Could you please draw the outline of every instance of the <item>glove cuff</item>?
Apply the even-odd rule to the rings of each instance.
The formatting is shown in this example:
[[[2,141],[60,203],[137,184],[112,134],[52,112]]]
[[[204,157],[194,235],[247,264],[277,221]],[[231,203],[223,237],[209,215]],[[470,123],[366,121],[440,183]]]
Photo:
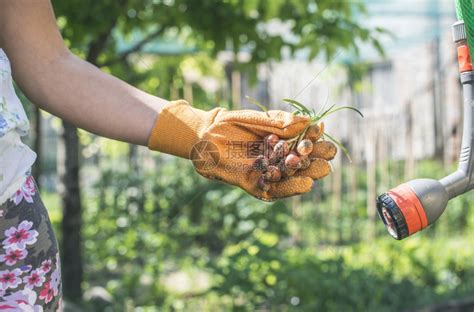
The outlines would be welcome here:
[[[198,142],[208,127],[212,122],[220,109],[215,109],[208,112],[194,108],[187,102],[183,100],[169,102],[159,114],[156,120],[148,141],[148,145],[149,149],[189,159],[192,147]]]

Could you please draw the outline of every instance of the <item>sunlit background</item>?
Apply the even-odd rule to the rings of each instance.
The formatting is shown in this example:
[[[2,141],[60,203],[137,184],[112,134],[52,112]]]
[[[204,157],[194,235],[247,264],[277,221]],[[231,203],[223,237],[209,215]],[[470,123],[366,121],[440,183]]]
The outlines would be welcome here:
[[[375,196],[413,177],[440,178],[455,169],[462,131],[462,95],[450,25],[457,21],[452,0],[418,0],[414,1],[252,0],[126,0],[116,1],[53,1],[60,29],[70,50],[106,71],[150,93],[169,99],[183,98],[203,110],[215,107],[260,109],[245,98],[251,96],[270,108],[292,110],[281,99],[293,98],[317,110],[334,104],[356,106],[366,115],[363,120],[351,111],[341,111],[325,118],[326,131],[348,148],[352,162],[341,151],[332,163],[334,174],[317,184],[309,194],[273,203],[262,203],[238,189],[196,175],[190,162],[100,137],[76,129],[26,103],[33,129],[29,142],[39,152],[35,173],[62,247],[64,290],[69,311],[415,311],[473,311],[474,304],[474,192],[451,201],[446,212],[434,226],[403,241],[395,241],[387,234],[376,214]]]

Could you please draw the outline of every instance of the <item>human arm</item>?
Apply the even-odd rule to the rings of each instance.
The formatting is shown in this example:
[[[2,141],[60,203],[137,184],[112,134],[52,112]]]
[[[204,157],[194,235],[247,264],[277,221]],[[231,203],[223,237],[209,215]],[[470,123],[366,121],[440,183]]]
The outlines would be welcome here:
[[[25,94],[35,105],[83,129],[105,137],[136,144],[147,145],[149,136],[159,112],[168,101],[146,93],[100,70],[91,64],[73,55],[65,45],[57,27],[50,0],[0,0],[0,46],[5,50],[11,62],[14,79]]]
[[[32,102],[47,111],[79,127],[102,136],[135,144],[148,145],[151,149],[193,160],[199,174],[209,178],[221,180],[240,187],[256,197],[266,200],[271,200],[307,192],[312,188],[313,180],[322,178],[331,171],[327,161],[335,155],[331,154],[322,157],[320,162],[294,176],[280,182],[273,183],[268,190],[259,189],[257,184],[260,173],[251,170],[252,159],[225,157],[227,143],[238,142],[245,144],[256,141],[271,133],[277,133],[282,139],[289,139],[298,135],[309,125],[309,119],[281,111],[273,111],[270,115],[250,110],[233,112],[218,108],[208,112],[193,108],[183,101],[169,103],[165,100],[155,97],[137,89],[118,79],[101,71],[97,68],[73,55],[64,44],[55,22],[54,14],[49,0],[18,0],[14,1],[0,0],[0,45],[11,59],[14,78],[22,90]],[[196,166],[203,160],[207,164],[207,159],[192,159],[191,153],[193,146],[202,141],[209,141],[217,146],[223,159],[210,170],[205,166]]]

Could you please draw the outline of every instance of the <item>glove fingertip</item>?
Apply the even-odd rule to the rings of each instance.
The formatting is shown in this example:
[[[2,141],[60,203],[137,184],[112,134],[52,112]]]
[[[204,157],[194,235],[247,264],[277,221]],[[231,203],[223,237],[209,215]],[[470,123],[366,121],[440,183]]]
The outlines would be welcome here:
[[[307,177],[313,180],[318,180],[323,178],[330,174],[332,170],[330,163],[324,159],[320,158],[315,158],[312,162],[309,168],[306,169],[298,172],[297,175],[303,177]]]
[[[335,156],[337,153],[337,148],[335,144],[331,142],[327,141],[319,141],[314,143],[312,152],[309,155],[310,159],[315,159],[319,158],[327,160],[332,160]]]
[[[273,184],[269,192],[272,197],[278,198],[282,198],[301,194],[309,192],[312,188],[314,182],[311,178],[307,177],[293,177],[285,181]]]
[[[312,179],[308,177],[302,177],[300,178],[295,178],[297,184],[300,191],[299,195],[300,194],[301,194],[309,192],[313,187],[314,183],[313,179]]]

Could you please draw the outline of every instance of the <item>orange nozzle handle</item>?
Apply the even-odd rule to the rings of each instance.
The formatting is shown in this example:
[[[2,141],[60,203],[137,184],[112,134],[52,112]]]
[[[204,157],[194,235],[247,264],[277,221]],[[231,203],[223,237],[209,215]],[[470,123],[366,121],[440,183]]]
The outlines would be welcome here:
[[[472,71],[473,67],[471,58],[469,50],[467,44],[463,44],[459,46],[458,46],[457,50],[458,56],[459,71],[461,72]]]
[[[416,194],[408,184],[402,184],[397,187],[389,191],[388,194],[395,202],[404,216],[408,229],[410,235],[419,231],[423,229],[428,226],[428,221],[423,207],[421,203]]]

